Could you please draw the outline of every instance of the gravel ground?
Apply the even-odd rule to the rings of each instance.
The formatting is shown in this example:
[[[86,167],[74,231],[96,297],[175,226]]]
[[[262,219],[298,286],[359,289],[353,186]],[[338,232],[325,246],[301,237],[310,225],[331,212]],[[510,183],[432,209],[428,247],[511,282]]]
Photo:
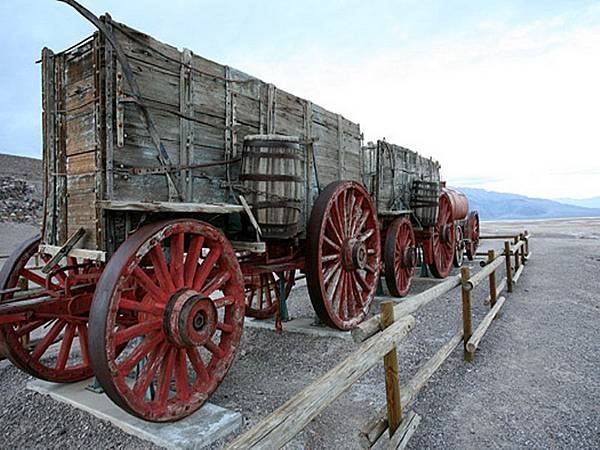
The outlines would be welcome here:
[[[409,448],[473,448],[494,447],[567,448],[600,448],[600,427],[598,419],[600,400],[600,335],[598,329],[600,310],[598,283],[600,279],[600,219],[573,220],[483,224],[484,232],[527,229],[535,235],[532,245],[533,258],[501,313],[486,335],[473,363],[464,363],[460,349],[454,352],[421,393],[413,407],[423,418]],[[239,358],[211,400],[217,404],[240,411],[244,417],[244,429],[248,429],[294,394],[340,361],[357,347],[354,343],[338,339],[309,337],[290,333],[277,334],[266,330],[246,329]],[[148,444],[125,434],[107,423],[25,389],[27,376],[5,363],[0,363],[0,448],[151,448]],[[329,407],[289,444],[289,448],[358,448],[357,432],[385,403],[385,392],[382,367],[378,365]],[[401,377],[404,382],[460,327],[460,297],[454,293],[429,304],[417,313],[417,328],[399,348]],[[6,253],[33,229],[24,225],[0,224],[0,254]],[[312,316],[305,287],[299,287],[292,292],[290,309],[293,316]],[[483,305],[484,289],[480,288],[474,294],[474,324],[478,323],[489,307]],[[414,292],[430,286],[430,282],[418,282]]]

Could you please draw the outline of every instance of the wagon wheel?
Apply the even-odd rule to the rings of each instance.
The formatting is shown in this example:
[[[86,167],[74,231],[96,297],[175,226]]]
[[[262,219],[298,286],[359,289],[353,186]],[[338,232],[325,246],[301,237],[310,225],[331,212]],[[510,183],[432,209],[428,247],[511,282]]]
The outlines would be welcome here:
[[[467,256],[469,260],[473,260],[476,254],[477,249],[479,245],[480,228],[478,212],[476,211],[471,211],[467,218],[466,227],[466,231],[465,231],[468,241],[466,245],[466,250]]]
[[[446,194],[442,194],[439,201],[437,221],[430,238],[430,244],[432,252],[432,262],[428,265],[432,273],[436,278],[444,278],[449,275],[455,250],[456,235],[454,231],[454,226],[452,208],[449,198]]]
[[[22,243],[5,263],[0,274],[0,290],[7,290],[15,288],[26,281],[27,289],[38,290],[40,297],[45,296],[54,301],[54,306],[31,308],[30,315],[25,321],[0,325],[0,352],[5,354],[16,366],[35,377],[54,382],[73,382],[82,380],[92,376],[87,343],[88,319],[89,307],[94,289],[94,283],[75,280],[75,276],[97,272],[99,268],[88,262],[81,263],[72,258],[67,258],[66,262],[53,268],[48,276],[39,270],[44,263],[50,259],[50,255],[38,254],[40,237],[36,236]],[[3,303],[10,300],[15,301],[14,293],[4,294]],[[60,309],[57,305],[65,305]]]
[[[268,319],[276,314],[280,296],[280,288],[279,284],[280,278],[280,274],[276,272],[268,272],[270,273],[250,274],[244,275],[245,289],[245,312],[246,316],[260,319]],[[295,282],[295,270],[290,270],[283,273],[285,280],[285,293],[287,299]]]
[[[409,218],[403,217],[393,221],[387,231],[384,249],[385,276],[388,289],[393,296],[405,296],[409,289],[416,262],[416,242],[414,232]]]
[[[90,316],[90,352],[95,375],[108,396],[118,405],[130,413],[146,420],[158,422],[174,421],[189,415],[201,407],[218,386],[231,366],[241,339],[244,314],[244,295],[242,274],[232,247],[223,234],[209,224],[193,220],[175,220],[155,223],[141,228],[129,237],[117,250],[108,263],[96,291]]]
[[[466,244],[465,243],[463,229],[460,225],[456,224],[456,241],[455,250],[453,258],[453,265],[458,268],[462,267],[464,260],[464,256]]]
[[[330,326],[345,330],[353,328],[365,318],[379,282],[381,244],[376,212],[370,197],[366,190],[358,183],[351,181],[336,181],[327,186],[317,199],[312,210],[307,235],[306,267],[307,285],[312,304],[319,318]]]

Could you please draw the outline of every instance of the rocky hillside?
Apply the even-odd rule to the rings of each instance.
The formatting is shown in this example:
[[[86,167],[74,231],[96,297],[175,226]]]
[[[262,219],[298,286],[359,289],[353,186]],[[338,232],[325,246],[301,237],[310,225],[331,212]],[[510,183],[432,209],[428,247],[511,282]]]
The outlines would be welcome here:
[[[40,225],[42,216],[42,188],[41,184],[42,167],[39,159],[0,154],[0,222],[16,222]]]

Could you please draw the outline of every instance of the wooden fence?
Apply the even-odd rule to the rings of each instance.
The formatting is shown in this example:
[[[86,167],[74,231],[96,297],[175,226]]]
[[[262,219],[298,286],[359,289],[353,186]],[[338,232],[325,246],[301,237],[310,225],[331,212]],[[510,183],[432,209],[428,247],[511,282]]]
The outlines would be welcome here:
[[[382,359],[385,371],[386,405],[374,418],[365,425],[358,435],[363,447],[404,449],[422,419],[413,411],[407,411],[429,379],[462,341],[465,361],[472,361],[483,337],[507,299],[499,294],[506,289],[510,294],[518,281],[531,254],[529,250],[530,235],[526,232],[515,235],[482,236],[482,239],[505,239],[503,251],[498,254],[493,250],[483,254],[486,258],[480,271],[472,275],[468,267],[463,267],[460,275],[452,276],[428,290],[400,301],[394,298],[384,298],[381,304],[381,312],[358,326],[352,333],[353,339],[361,345],[342,362],[290,399],[251,429],[233,441],[228,448],[233,449],[263,449],[280,448],[288,442],[333,401]],[[430,302],[460,286],[461,293],[463,326],[423,365],[406,385],[400,385],[396,343],[405,338],[415,325],[415,319],[411,314]],[[489,279],[489,294],[485,300],[490,306],[490,310],[473,332],[472,327],[471,294],[474,288]],[[507,274],[500,282],[496,283],[496,271],[504,265]]]

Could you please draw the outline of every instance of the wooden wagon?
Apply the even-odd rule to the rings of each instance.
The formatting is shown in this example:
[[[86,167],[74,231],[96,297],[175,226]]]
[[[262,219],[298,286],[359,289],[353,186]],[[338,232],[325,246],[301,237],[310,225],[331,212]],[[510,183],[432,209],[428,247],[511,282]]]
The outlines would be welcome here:
[[[107,15],[99,19],[73,1],[67,1],[100,30],[64,52],[42,51],[44,166],[44,218],[41,236],[26,241],[7,261],[0,275],[0,344],[2,352],[30,375],[54,382],[74,382],[94,375],[113,401],[132,414],[150,421],[173,421],[197,411],[217,387],[232,364],[240,342],[245,314],[263,319],[279,314],[299,270],[306,274],[309,294],[317,316],[327,325],[348,331],[365,318],[379,282],[382,265],[390,292],[405,295],[417,260],[419,246],[436,276],[448,275],[446,247],[455,250],[455,220],[451,191],[440,192],[439,165],[434,161],[383,141],[363,147],[359,125],[246,74],[160,42],[113,20]]]

